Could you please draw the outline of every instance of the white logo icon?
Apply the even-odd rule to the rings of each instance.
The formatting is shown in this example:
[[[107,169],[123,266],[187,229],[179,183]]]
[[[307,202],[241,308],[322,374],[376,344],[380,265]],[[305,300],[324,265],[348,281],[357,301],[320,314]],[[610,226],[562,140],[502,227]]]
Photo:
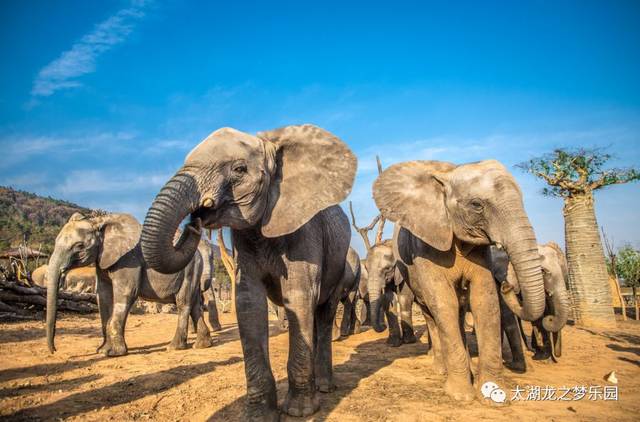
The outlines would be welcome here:
[[[489,398],[496,403],[504,403],[506,400],[506,392],[500,388],[496,383],[492,382],[485,382],[481,388],[481,392],[484,398]]]

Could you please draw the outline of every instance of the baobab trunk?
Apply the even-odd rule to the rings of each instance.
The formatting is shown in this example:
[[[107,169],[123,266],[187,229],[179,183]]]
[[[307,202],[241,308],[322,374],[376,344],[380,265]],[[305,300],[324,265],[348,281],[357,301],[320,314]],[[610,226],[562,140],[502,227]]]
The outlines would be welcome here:
[[[594,210],[592,192],[565,198],[564,214],[565,222],[565,239],[568,265],[569,269],[569,287],[573,297],[574,315],[577,324],[585,326],[610,326],[615,325],[615,319],[606,263]]]

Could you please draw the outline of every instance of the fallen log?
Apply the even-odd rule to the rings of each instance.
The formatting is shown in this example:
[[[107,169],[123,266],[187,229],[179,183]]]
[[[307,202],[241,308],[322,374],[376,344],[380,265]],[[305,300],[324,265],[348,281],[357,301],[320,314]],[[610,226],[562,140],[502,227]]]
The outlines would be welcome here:
[[[7,303],[16,303],[37,305],[46,308],[46,298],[40,295],[30,294],[32,295],[26,295],[18,294],[4,290],[0,290],[0,301]],[[97,306],[91,302],[83,301],[77,301],[65,299],[58,299],[58,309],[72,311],[80,313],[90,313],[97,312]]]
[[[0,302],[0,310],[4,313],[11,313],[23,316],[29,315],[30,313],[29,312],[22,309],[13,307],[1,301]]]
[[[0,288],[7,290],[10,290],[20,295],[31,296],[41,296],[46,298],[47,294],[47,289],[36,285],[31,287],[24,286],[17,283],[3,280],[0,280]],[[91,293],[77,293],[62,290],[58,292],[58,298],[78,302],[83,301],[97,304],[96,295]]]

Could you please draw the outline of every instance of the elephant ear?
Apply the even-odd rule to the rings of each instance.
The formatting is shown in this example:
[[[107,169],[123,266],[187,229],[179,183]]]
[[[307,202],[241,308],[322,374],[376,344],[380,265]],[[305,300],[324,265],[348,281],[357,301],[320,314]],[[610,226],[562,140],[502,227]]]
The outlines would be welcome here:
[[[134,217],[128,214],[113,214],[97,218],[97,225],[102,233],[103,242],[101,252],[98,259],[98,264],[101,269],[106,269],[111,267],[122,257],[136,247],[139,242],[141,231],[141,225]]]
[[[297,230],[319,212],[344,200],[351,190],[357,166],[356,157],[345,143],[327,131],[312,125],[289,126],[271,131],[258,133],[259,137],[275,146],[275,171],[271,182],[267,208],[262,223],[262,235],[271,238],[289,234]]]
[[[386,169],[375,181],[373,187],[373,197],[383,216],[408,230],[422,241],[439,250],[446,251],[451,248],[453,236],[452,222],[445,204],[445,185],[448,173],[456,167],[450,163],[435,161],[412,161],[393,165]]]

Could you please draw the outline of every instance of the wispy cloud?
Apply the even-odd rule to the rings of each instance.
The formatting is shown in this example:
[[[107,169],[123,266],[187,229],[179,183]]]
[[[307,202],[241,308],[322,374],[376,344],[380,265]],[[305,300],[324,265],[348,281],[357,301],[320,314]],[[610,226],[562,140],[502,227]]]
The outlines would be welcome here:
[[[96,67],[96,59],[103,53],[126,40],[133,30],[137,22],[145,16],[145,7],[151,2],[147,0],[133,0],[129,7],[122,9],[104,21],[96,25],[94,29],[83,37],[68,50],[64,52],[56,59],[41,69],[34,81],[31,93],[33,97],[44,97],[49,96],[62,89],[77,87],[81,85],[77,78],[95,71]]]
[[[69,173],[63,182],[54,189],[64,195],[73,195],[83,193],[131,192],[138,192],[142,190],[152,190],[161,187],[171,177],[172,173],[147,173],[133,172],[125,173],[115,170],[111,171],[89,170],[77,170]]]

